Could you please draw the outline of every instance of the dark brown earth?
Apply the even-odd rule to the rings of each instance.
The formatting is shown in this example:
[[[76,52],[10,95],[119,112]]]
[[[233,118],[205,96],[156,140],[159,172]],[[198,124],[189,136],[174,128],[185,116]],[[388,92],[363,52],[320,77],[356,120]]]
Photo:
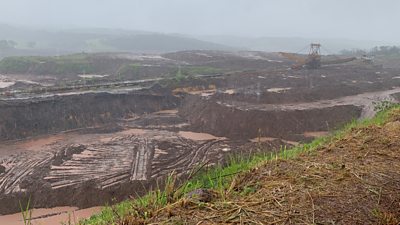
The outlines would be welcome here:
[[[137,210],[148,210],[149,218],[140,218],[140,213],[127,216],[121,224],[260,224],[385,224],[396,225],[400,223],[400,158],[399,154],[400,144],[400,110],[395,110],[384,126],[373,125],[354,128],[343,136],[311,152],[305,153],[294,159],[284,160],[272,160],[256,167],[247,173],[241,174],[234,178],[229,188],[218,194],[208,190],[202,190],[212,197],[205,199],[195,199],[189,196],[152,212],[150,208]]]
[[[64,81],[72,82],[75,86],[64,86],[52,75],[2,74],[8,79],[37,81],[29,87],[7,87],[0,90],[0,202],[0,215],[19,211],[18,201],[32,197],[35,207],[50,207],[64,205],[83,207],[103,205],[112,199],[121,200],[131,195],[142,194],[162,180],[168,174],[174,170],[182,175],[205,163],[212,165],[223,162],[228,155],[251,152],[262,143],[264,151],[274,151],[285,145],[291,145],[309,141],[317,135],[327,133],[354,119],[374,116],[374,102],[400,100],[400,68],[367,67],[360,63],[356,64],[324,67],[316,70],[289,70],[290,62],[273,53],[249,52],[234,53],[207,51],[190,51],[155,56],[119,55],[134,62],[140,61],[148,67],[156,67],[158,72],[150,75],[143,74],[136,78],[130,77],[128,81],[116,79],[116,75],[92,79],[84,85],[76,74],[62,76]],[[160,79],[172,68],[176,69],[178,64],[185,70],[201,66],[219,69],[220,73],[202,74],[205,69],[180,79]]]

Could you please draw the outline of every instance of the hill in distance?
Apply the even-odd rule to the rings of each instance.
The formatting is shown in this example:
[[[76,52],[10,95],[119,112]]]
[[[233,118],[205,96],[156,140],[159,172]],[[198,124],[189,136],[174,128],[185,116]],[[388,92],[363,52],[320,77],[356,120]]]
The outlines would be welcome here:
[[[227,35],[223,36],[194,36],[179,34],[173,34],[117,29],[93,28],[66,29],[34,28],[0,24],[0,41],[4,40],[11,41],[12,45],[5,48],[0,43],[0,58],[8,56],[39,55],[55,55],[68,54],[82,52],[123,52],[146,53],[160,53],[190,50],[221,50],[225,51],[246,50],[273,52],[285,51],[299,53],[306,53],[310,43],[317,42],[322,44],[322,54],[334,54],[339,52],[344,49],[370,49],[376,46],[387,45],[395,45],[392,43],[385,43],[377,41],[362,41],[343,39],[315,38],[285,37],[260,37],[256,38],[231,36]]]
[[[167,34],[150,32],[104,29],[76,29],[66,30],[44,29],[36,29],[0,24],[0,40],[11,40],[16,44],[0,50],[0,57],[16,55],[47,55],[64,54],[80,52],[129,52],[152,53],[159,53],[188,50],[234,50],[234,48],[223,45],[201,40],[191,37],[173,34]]]

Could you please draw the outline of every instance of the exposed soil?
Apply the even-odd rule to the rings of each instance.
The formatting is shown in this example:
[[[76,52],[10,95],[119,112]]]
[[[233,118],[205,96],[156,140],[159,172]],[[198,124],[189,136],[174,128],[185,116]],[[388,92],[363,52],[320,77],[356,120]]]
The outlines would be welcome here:
[[[130,114],[135,114],[139,115],[167,109],[176,108],[179,104],[180,100],[172,95],[166,95],[162,92],[157,93],[150,91],[135,91],[127,93],[113,94],[105,92],[101,93],[73,94],[75,95],[53,96],[22,100],[16,99],[0,101],[0,140],[9,140],[25,138],[35,135],[39,135],[86,127],[100,126],[111,122]]]
[[[374,103],[384,100],[396,102],[400,99],[400,88],[399,69],[371,68],[356,64],[324,67],[317,70],[288,71],[291,63],[274,53],[242,52],[189,51],[152,56],[124,54],[111,56],[133,62],[141,62],[141,68],[148,68],[139,76],[115,80],[114,74],[98,73],[101,77],[82,78],[75,74],[63,74],[60,79],[75,84],[62,86],[55,75],[7,74],[2,79],[17,83],[0,91],[0,202],[0,214],[19,212],[18,202],[26,200],[31,195],[35,207],[53,207],[64,205],[87,207],[102,205],[112,199],[121,200],[131,195],[144,194],[174,170],[182,176],[200,164],[207,163],[211,165],[224,162],[227,155],[236,153],[249,154],[256,150],[275,151],[284,145],[290,146],[309,141],[355,119],[374,116]],[[176,75],[177,65],[182,65],[182,70],[197,71],[186,78],[167,80],[162,78]],[[201,74],[210,68],[217,69],[220,73]],[[16,86],[19,80],[28,80],[27,86]],[[72,82],[86,78],[87,83]],[[158,70],[150,75],[146,72]]]
[[[400,194],[399,190],[400,170],[400,159],[399,155],[400,143],[400,113],[398,109],[392,116],[391,120],[383,126],[371,126],[354,129],[343,137],[319,148],[314,152],[306,153],[294,159],[271,161],[235,178],[223,197],[215,193],[205,202],[200,203],[193,198],[183,199],[159,210],[152,217],[145,220],[137,217],[127,217],[124,224],[156,223],[169,224],[323,224],[400,224]]]
[[[167,131],[130,129],[126,127],[123,131],[108,133],[72,132],[44,138],[33,141],[10,143],[3,149],[13,148],[16,153],[12,154],[6,153],[1,158],[0,164],[6,168],[4,173],[0,174],[0,189],[2,193],[0,200],[5,203],[0,205],[0,212],[5,213],[17,212],[19,209],[18,202],[31,196],[35,207],[53,207],[61,205],[72,205],[82,207],[101,205],[114,199],[121,200],[132,194],[132,189],[137,194],[142,194],[159,180],[164,178],[169,172],[185,173],[202,163],[221,163],[227,153],[238,151],[238,144],[206,134],[199,134],[191,132],[178,133]],[[30,143],[30,149],[42,148],[41,152],[24,151],[26,143]],[[103,196],[98,198],[93,196]]]
[[[399,88],[391,90],[380,92],[373,92],[330,100],[317,101],[309,103],[277,104],[257,104],[240,101],[216,101],[212,98],[206,98],[199,96],[192,96],[187,98],[180,112],[184,118],[188,118],[191,128],[203,132],[207,132],[216,135],[222,135],[231,138],[255,138],[259,136],[275,137],[292,140],[303,140],[306,132],[317,132],[330,131],[336,129],[355,118],[363,118],[370,117],[374,115],[373,103],[385,100],[390,101],[396,101],[392,94],[400,92]]]

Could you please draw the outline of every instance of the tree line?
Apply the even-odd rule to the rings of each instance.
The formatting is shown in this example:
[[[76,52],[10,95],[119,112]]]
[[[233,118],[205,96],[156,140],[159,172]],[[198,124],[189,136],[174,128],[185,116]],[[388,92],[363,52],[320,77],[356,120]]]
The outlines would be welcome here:
[[[387,56],[400,55],[400,47],[396,46],[377,46],[369,50],[357,49],[349,49],[351,50],[346,49],[341,51],[340,53],[344,55],[382,55]]]

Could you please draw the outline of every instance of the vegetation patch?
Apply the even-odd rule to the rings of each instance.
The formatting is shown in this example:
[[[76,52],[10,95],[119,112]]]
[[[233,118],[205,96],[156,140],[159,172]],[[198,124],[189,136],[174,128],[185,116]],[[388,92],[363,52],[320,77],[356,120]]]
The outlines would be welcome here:
[[[20,57],[9,57],[5,58],[0,61],[0,73],[16,74],[19,73],[27,74],[31,73],[36,74],[52,74],[56,75],[63,74],[76,74],[91,73],[95,72],[91,62],[88,54],[80,54],[68,55],[56,57],[28,56]]]

